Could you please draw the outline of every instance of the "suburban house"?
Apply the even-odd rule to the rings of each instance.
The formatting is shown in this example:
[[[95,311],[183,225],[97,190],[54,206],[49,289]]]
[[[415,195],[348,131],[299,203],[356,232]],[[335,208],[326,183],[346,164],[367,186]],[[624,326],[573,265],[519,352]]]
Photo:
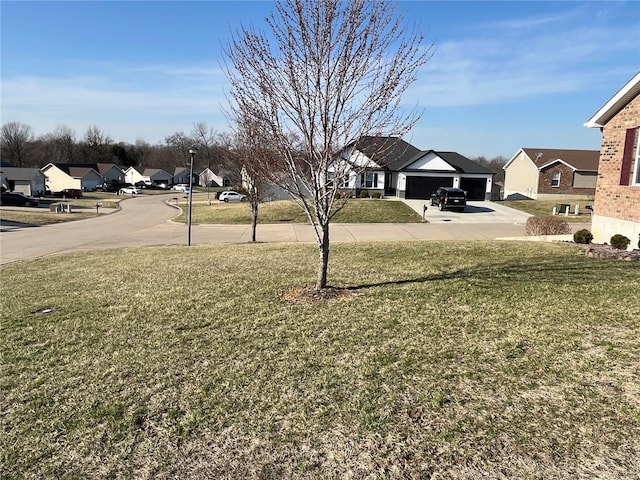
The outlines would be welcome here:
[[[199,173],[198,185],[205,187],[205,186],[214,187],[220,187],[224,186],[224,182],[223,178],[216,174],[208,167],[203,170],[203,171]]]
[[[22,193],[28,196],[40,196],[44,195],[46,188],[46,176],[37,168],[1,167],[1,179],[3,191],[5,190]]]
[[[114,164],[110,163],[98,163],[94,164],[75,164],[75,166],[82,166],[89,167],[97,171],[102,177],[104,183],[121,183],[125,182],[125,174],[123,169]]]
[[[59,164],[49,163],[40,170],[46,177],[46,186],[53,192],[58,192],[67,189],[79,189],[87,191],[95,190],[98,186],[104,182],[103,178],[98,171],[90,167],[84,166],[78,166],[78,164]]]
[[[503,191],[503,199],[538,199],[571,196],[589,197],[595,194],[599,157],[599,152],[595,150],[580,150],[529,148],[521,148],[504,166],[505,175]]]
[[[125,183],[133,184],[134,185],[140,182],[147,184],[152,184],[151,179],[147,176],[146,176],[141,173],[134,167],[129,167],[124,170],[125,178]]]
[[[172,177],[171,184],[189,184],[190,169],[185,167],[175,167],[172,169],[166,169],[164,170],[172,172]]]
[[[356,167],[365,170],[358,175],[349,175],[349,180],[341,185],[341,189],[359,194],[362,189],[369,193],[378,192],[382,195],[410,199],[429,199],[432,193],[439,187],[457,187],[466,191],[469,200],[485,200],[491,197],[493,173],[488,169],[455,152],[447,152],[431,150],[423,151],[396,137],[363,137],[355,146],[351,145],[343,149],[340,155],[341,162],[336,162],[333,170],[344,165]]]
[[[170,186],[173,175],[165,170],[157,168],[145,168],[142,174],[145,177],[149,178],[153,184],[164,184]]]
[[[631,240],[630,248],[639,248],[640,234],[640,71],[606,102],[584,125],[590,128],[600,128],[602,136],[598,177],[594,201],[594,213],[592,219],[592,235],[595,243],[609,243],[612,236],[616,234],[622,234]]]

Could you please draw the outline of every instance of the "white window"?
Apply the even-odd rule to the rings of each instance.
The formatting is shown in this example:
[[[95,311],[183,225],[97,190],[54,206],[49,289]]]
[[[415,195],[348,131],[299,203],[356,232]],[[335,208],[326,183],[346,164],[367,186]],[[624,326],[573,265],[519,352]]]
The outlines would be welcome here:
[[[556,172],[558,171],[552,173],[551,183],[551,187],[559,187],[560,185],[560,172]]]
[[[361,175],[361,188],[377,188],[378,184],[378,174],[373,172],[366,172]]]

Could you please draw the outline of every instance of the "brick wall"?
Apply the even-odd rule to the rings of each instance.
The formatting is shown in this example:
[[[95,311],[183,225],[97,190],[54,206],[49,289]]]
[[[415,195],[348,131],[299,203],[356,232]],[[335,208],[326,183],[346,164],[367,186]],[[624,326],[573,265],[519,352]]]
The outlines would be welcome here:
[[[539,175],[538,194],[544,194],[567,195],[572,195],[589,196],[594,194],[595,190],[594,188],[577,188],[573,187],[574,175],[573,169],[561,163],[557,163],[540,172]],[[560,183],[558,187],[552,187],[551,184],[552,177],[554,172],[560,172]]]
[[[640,96],[636,96],[632,101],[607,123],[603,129],[602,144],[600,154],[599,169],[594,206],[595,211],[598,215],[633,222],[640,222],[640,185],[620,185],[620,179],[625,138],[627,129],[640,126]],[[639,133],[636,137],[636,142],[638,141]]]

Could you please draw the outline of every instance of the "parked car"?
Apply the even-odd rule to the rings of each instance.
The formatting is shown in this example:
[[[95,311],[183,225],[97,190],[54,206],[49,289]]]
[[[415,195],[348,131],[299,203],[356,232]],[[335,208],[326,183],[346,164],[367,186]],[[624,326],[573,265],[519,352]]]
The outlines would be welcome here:
[[[440,211],[451,210],[464,211],[467,199],[466,192],[458,188],[448,187],[440,187],[431,195],[430,202],[432,206],[437,205]]]
[[[187,184],[177,184],[172,187],[172,190],[179,191],[185,191],[189,189],[189,185]]]
[[[29,197],[21,193],[13,192],[1,192],[0,205],[9,206],[15,206],[36,207],[39,205],[39,201],[35,198]]]
[[[237,202],[244,201],[246,200],[246,196],[237,192],[233,191],[223,191],[225,192],[221,192],[218,198],[220,201],[229,202]]]
[[[120,189],[119,189],[117,193],[117,195],[125,195],[127,194],[136,195],[140,193],[139,189],[135,187],[124,187]]]
[[[60,197],[76,199],[83,197],[83,193],[81,189],[64,189],[61,191],[53,193],[55,197]]]

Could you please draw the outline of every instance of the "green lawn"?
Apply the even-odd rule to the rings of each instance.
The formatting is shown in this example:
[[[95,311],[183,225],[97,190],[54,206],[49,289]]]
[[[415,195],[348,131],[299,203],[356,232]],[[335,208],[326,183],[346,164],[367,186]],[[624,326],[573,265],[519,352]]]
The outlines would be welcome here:
[[[317,250],[309,244],[254,244],[139,248],[51,256],[2,267],[0,318],[2,329],[2,422],[0,478],[42,478],[395,478],[486,479],[640,478],[640,269],[636,263],[586,258],[580,248],[571,245],[492,242],[334,243],[328,279],[338,290],[336,300],[307,300],[296,293],[314,280]]]
[[[578,200],[569,197],[559,200],[510,200],[500,201],[501,205],[520,210],[533,215],[552,215],[554,206],[558,204],[568,204],[571,206],[570,211],[571,215],[567,216],[563,214],[558,217],[568,222],[589,223],[591,220],[591,212],[585,209],[586,204],[593,206],[593,200],[581,199]],[[579,207],[579,215],[574,215],[576,203]]]
[[[334,217],[333,222],[338,223],[413,223],[422,221],[422,217],[402,202],[389,200],[353,199],[348,201],[346,207]],[[206,199],[201,196],[195,196],[192,211],[192,222],[198,224],[246,224],[251,222],[251,213],[250,206],[247,202],[237,203],[226,203],[215,201],[209,206]],[[285,222],[292,223],[308,223],[308,219],[300,207],[292,201],[285,200],[262,203],[259,208],[259,223],[268,224]],[[178,205],[183,209],[183,213],[174,220],[185,223],[188,203],[186,198],[178,198]]]

